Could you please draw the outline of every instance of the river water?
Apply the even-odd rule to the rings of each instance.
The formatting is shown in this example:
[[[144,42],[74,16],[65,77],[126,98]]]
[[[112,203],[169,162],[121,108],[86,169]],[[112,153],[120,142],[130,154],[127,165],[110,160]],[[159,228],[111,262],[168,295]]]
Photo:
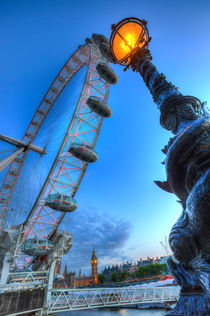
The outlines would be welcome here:
[[[105,309],[77,311],[67,312],[63,313],[59,313],[58,316],[105,316],[163,316],[167,314],[167,311],[165,310],[141,310],[133,308],[129,308],[109,309]]]

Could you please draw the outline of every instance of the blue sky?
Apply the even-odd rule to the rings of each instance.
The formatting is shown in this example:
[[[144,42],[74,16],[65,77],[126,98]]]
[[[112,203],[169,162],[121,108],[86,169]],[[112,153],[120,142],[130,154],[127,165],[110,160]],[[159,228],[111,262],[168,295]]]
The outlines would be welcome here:
[[[154,63],[161,72],[186,95],[192,95],[210,103],[210,36],[209,1],[157,1],[153,0],[141,1],[108,1],[31,0],[1,1],[0,0],[0,22],[1,36],[0,67],[1,71],[0,82],[1,124],[0,132],[14,137],[21,138],[43,96],[59,70],[68,58],[85,39],[93,33],[101,33],[110,36],[110,25],[128,16],[146,19],[152,40],[150,47]],[[160,242],[169,232],[180,213],[180,206],[176,201],[176,197],[161,190],[154,184],[152,180],[165,180],[165,171],[161,161],[165,159],[161,150],[171,137],[170,133],[162,129],[159,123],[159,113],[141,77],[130,70],[124,72],[122,66],[112,65],[119,78],[119,83],[110,89],[109,103],[113,111],[112,117],[104,121],[96,149],[99,155],[99,161],[89,167],[77,195],[79,207],[71,217],[69,228],[73,233],[75,244],[66,259],[70,270],[82,270],[88,273],[90,268],[89,259],[94,246],[98,255],[100,268],[105,264],[137,259],[140,257],[164,255]]]

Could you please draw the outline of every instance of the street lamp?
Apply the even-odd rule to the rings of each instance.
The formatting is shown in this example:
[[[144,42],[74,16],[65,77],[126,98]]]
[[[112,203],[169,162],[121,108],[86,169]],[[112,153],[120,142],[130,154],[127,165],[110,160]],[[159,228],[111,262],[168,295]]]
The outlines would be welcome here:
[[[113,57],[116,62],[122,65],[128,65],[130,61],[133,54],[139,49],[144,48],[144,49],[148,48],[148,44],[150,40],[148,30],[146,26],[147,22],[144,20],[139,20],[141,19],[130,17],[132,18],[127,18],[120,21],[117,25],[113,24],[112,27],[112,32],[111,36],[110,41],[111,52]]]
[[[112,26],[112,33],[110,39],[110,49],[114,62],[124,66],[140,73],[143,79],[160,111],[160,124],[175,135],[162,150],[166,156],[165,163],[167,177],[166,181],[154,181],[160,188],[168,192],[176,194],[183,208],[182,214],[173,227],[169,237],[169,242],[176,261],[170,258],[168,262],[171,271],[181,288],[181,295],[175,308],[168,315],[208,315],[210,310],[210,118],[209,113],[205,111],[204,106],[197,97],[189,96],[183,96],[173,84],[167,81],[165,75],[159,72],[151,61],[152,57],[149,50],[150,39],[146,21],[131,17],[124,19],[117,24]]]

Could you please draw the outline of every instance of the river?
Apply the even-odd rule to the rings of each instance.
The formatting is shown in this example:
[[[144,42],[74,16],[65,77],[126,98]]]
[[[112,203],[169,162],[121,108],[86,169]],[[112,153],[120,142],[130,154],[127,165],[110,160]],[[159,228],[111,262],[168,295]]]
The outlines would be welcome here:
[[[76,311],[61,313],[58,314],[58,316],[69,316],[67,315],[74,316],[163,316],[167,314],[167,311],[165,310],[141,310],[132,308],[128,308],[110,309],[106,308],[108,309],[85,310],[83,311]]]

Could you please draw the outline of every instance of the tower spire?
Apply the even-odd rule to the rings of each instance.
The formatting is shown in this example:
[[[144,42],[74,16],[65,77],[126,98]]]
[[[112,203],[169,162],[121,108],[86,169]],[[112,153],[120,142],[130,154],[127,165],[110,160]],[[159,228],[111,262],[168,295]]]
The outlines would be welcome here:
[[[96,253],[94,248],[93,251],[91,259],[91,266],[92,282],[93,284],[97,284],[98,282],[98,274],[97,265],[98,263]]]
[[[65,264],[64,275],[65,277],[68,273],[68,269],[67,264]]]

